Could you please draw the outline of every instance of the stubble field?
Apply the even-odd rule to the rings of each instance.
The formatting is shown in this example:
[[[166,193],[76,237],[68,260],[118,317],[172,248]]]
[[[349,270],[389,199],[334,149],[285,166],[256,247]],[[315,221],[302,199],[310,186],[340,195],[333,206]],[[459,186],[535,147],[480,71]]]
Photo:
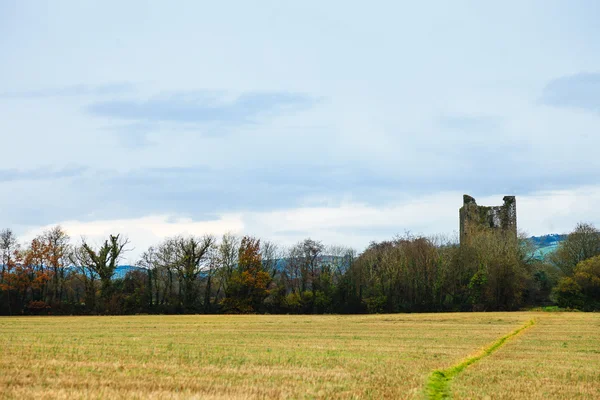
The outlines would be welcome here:
[[[453,314],[408,314],[353,316],[131,316],[109,317],[22,317],[0,318],[0,397],[5,398],[191,398],[214,399],[312,398],[342,399],[351,398],[416,398],[448,396],[458,398],[600,398],[600,314],[566,313],[457,313]],[[468,365],[444,381],[441,389],[431,382],[435,370],[448,371],[466,360]]]

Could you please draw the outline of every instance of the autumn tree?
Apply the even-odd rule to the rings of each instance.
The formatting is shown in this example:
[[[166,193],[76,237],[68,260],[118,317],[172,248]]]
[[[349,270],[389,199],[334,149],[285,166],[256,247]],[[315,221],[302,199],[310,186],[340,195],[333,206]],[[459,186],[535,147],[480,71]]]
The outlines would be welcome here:
[[[50,281],[52,275],[52,271],[48,269],[48,248],[42,240],[38,237],[32,240],[28,248],[23,251],[21,255],[22,263],[22,268],[26,273],[29,279],[30,283],[29,285],[32,291],[31,295],[33,300],[46,302],[47,298],[48,281]]]
[[[251,313],[261,311],[265,299],[269,294],[269,286],[272,280],[271,275],[265,269],[260,250],[260,240],[249,236],[246,236],[242,238],[238,253],[238,265],[231,277],[228,285],[229,289],[229,296],[224,299],[223,304],[226,311],[234,313]]]
[[[7,263],[5,277],[0,289],[6,291],[8,295],[9,307],[11,307],[16,303],[19,309],[23,307],[27,293],[31,287],[32,279],[33,279],[28,268],[24,267],[22,263],[22,253],[16,249]],[[9,296],[13,293],[13,299]]]
[[[66,269],[69,262],[68,255],[70,251],[70,238],[61,226],[56,226],[44,232],[39,239],[45,247],[47,266],[51,271],[51,294],[50,303],[62,302],[64,289],[64,284],[66,277]]]

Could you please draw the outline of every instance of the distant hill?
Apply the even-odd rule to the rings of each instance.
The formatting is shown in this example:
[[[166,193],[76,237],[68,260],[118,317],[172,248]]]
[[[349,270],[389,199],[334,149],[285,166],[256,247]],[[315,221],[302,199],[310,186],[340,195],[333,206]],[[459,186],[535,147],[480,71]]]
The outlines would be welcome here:
[[[535,251],[534,256],[541,259],[551,252],[555,251],[560,242],[566,239],[567,235],[565,234],[547,234],[549,235],[533,236],[529,238],[535,247]],[[116,269],[113,279],[123,279],[128,272],[135,271],[146,271],[145,269],[137,266],[129,265],[119,265]],[[282,259],[277,261],[277,270],[282,271],[288,263],[288,259]],[[337,257],[331,256],[323,256],[322,262],[334,262]]]
[[[147,270],[139,266],[128,265],[121,265],[116,267],[115,272],[112,279],[122,279],[130,272],[137,271],[141,271],[145,272]],[[73,266],[66,267],[67,274],[75,273],[79,273],[81,271]],[[87,272],[87,274],[91,274],[91,272]]]
[[[532,242],[536,249],[534,255],[537,258],[543,258],[550,253],[556,250],[557,247],[560,242],[566,239],[567,235],[565,234],[547,234],[549,235],[537,236],[533,236],[528,239]]]
[[[113,279],[123,279],[128,272],[137,271],[141,271],[145,272],[147,270],[141,267],[129,265],[121,265],[116,267],[115,272]]]
[[[549,246],[556,245],[560,242],[566,239],[568,235],[564,234],[547,234],[549,235],[537,236],[533,236],[529,238],[537,247],[544,247]]]
[[[347,268],[349,264],[345,258],[343,257],[327,255],[324,255],[319,258],[319,262],[324,264],[328,264],[338,266],[343,268]],[[147,270],[142,267],[131,265],[121,265],[116,268],[115,273],[113,276],[113,279],[123,279],[127,273],[134,271],[139,271],[146,272]],[[285,258],[277,260],[275,264],[276,270],[280,272],[284,270],[289,263],[289,259]],[[203,276],[202,272],[199,276]]]

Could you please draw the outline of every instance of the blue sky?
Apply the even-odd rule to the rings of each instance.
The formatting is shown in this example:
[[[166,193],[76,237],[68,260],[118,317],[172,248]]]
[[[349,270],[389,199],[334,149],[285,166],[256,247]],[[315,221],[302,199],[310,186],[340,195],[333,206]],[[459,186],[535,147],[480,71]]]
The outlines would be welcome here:
[[[0,0],[0,222],[0,227],[11,227],[26,238],[50,225],[63,224],[73,236],[99,237],[118,230],[128,235],[136,247],[131,257],[162,237],[177,233],[231,232],[255,234],[287,245],[308,236],[334,244],[348,244],[360,250],[370,241],[388,238],[403,231],[452,234],[458,227],[458,210],[465,192],[486,204],[501,203],[503,194],[517,195],[520,228],[532,234],[567,231],[582,219],[600,224],[599,147],[600,143],[600,3],[595,1],[417,2],[282,1],[97,2]]]

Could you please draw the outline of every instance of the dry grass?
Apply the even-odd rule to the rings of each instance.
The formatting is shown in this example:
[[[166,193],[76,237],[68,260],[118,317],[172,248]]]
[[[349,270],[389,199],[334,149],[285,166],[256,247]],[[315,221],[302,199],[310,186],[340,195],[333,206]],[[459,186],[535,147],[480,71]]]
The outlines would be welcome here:
[[[532,313],[466,313],[462,314],[434,314],[351,316],[160,316],[0,318],[0,396],[7,398],[168,398],[238,399],[285,398],[421,398],[427,377],[432,370],[446,368],[532,319]],[[530,364],[543,363],[544,352],[550,349],[565,357],[573,355],[572,365],[583,364],[582,357],[595,358],[595,372],[589,366],[570,377],[583,386],[578,377],[599,379],[598,353],[576,353],[596,348],[599,342],[590,342],[593,328],[598,335],[598,319],[594,319],[595,328],[577,325],[570,335],[586,335],[572,343],[560,335],[566,331],[556,330],[550,334],[560,343],[568,342],[569,348],[543,344],[542,324],[536,328],[537,338],[531,352],[541,350],[540,354],[530,354],[536,361]],[[463,374],[469,376],[469,370],[502,356],[504,347],[495,354],[470,367]],[[546,314],[550,326],[561,317]],[[465,397],[471,396],[464,385],[459,393]],[[508,389],[503,385],[488,386],[491,390]],[[455,379],[468,386],[469,378]],[[521,356],[512,368],[518,372]],[[533,370],[523,370],[523,374],[534,374]],[[486,376],[475,380],[485,384]],[[556,372],[568,373],[566,368]]]
[[[501,349],[467,369],[452,381],[451,388],[455,398],[532,399],[600,399],[600,314],[578,313],[545,313],[538,316],[536,325],[504,344]]]

